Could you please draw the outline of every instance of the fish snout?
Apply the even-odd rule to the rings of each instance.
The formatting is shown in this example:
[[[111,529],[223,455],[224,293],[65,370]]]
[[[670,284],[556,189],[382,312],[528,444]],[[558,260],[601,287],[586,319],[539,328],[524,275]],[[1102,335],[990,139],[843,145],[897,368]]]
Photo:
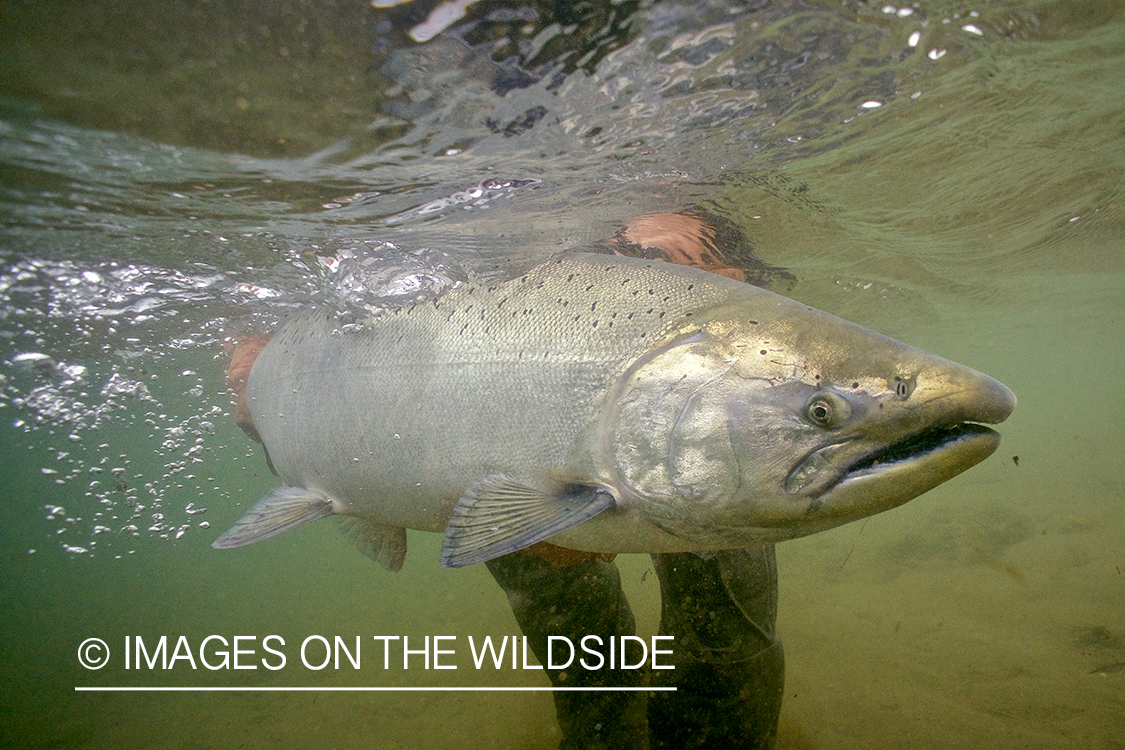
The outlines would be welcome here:
[[[978,389],[976,398],[974,399],[975,407],[978,416],[968,421],[976,421],[994,424],[1005,421],[1012,413],[1018,401],[1013,391],[1002,383],[986,375],[981,375],[983,382]]]
[[[957,365],[956,369],[941,370],[928,377],[924,374],[918,378],[918,387],[911,400],[916,399],[925,405],[925,410],[934,421],[951,426],[964,423],[976,423],[995,424],[1005,421],[1015,408],[1017,399],[1013,391],[996,379],[970,368]]]

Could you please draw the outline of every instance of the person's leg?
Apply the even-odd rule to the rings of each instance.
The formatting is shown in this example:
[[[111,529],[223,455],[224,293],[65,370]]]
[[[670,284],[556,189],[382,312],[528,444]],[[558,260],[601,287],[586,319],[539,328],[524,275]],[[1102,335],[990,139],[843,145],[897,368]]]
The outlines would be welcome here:
[[[517,552],[486,562],[487,567],[506,593],[517,621],[539,662],[547,666],[547,636],[566,636],[577,646],[584,635],[597,635],[607,644],[609,638],[635,634],[635,622],[622,588],[616,565],[588,555],[584,561],[568,565],[557,565],[528,552]],[[646,747],[645,736],[644,694],[639,692],[575,692],[553,692],[558,721],[564,737],[559,749],[572,750],[616,749],[641,750]],[[561,687],[616,687],[641,685],[644,670],[585,670],[576,660],[566,670],[546,670],[553,686]]]
[[[784,661],[781,642],[775,628],[777,605],[777,578],[773,544],[753,548],[712,553],[706,560],[693,553],[652,555],[662,592],[661,634],[674,636],[671,661],[676,670],[653,670],[651,686],[676,686],[676,692],[654,692],[647,703],[650,748],[768,748],[773,746],[781,704],[784,678]]]

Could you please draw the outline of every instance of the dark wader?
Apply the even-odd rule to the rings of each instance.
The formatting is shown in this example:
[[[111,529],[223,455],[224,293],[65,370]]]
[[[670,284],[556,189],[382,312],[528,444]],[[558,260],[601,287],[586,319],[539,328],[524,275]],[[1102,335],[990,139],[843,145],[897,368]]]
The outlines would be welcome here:
[[[651,687],[675,686],[677,691],[647,693],[639,692],[554,692],[557,715],[564,737],[560,749],[768,748],[773,745],[781,703],[784,675],[782,646],[776,631],[777,578],[773,544],[748,549],[715,553],[706,560],[692,553],[652,554],[662,593],[660,634],[675,636],[662,662],[674,664],[675,670],[652,670],[647,676]],[[541,664],[547,665],[547,635],[567,636],[576,645],[584,635],[598,635],[603,639],[636,633],[634,619],[624,595],[616,565],[597,559],[559,567],[531,554],[519,552],[490,561],[486,565],[507,594],[517,620]],[[576,661],[567,670],[547,670],[553,686],[633,686],[645,684],[643,670],[585,670]]]

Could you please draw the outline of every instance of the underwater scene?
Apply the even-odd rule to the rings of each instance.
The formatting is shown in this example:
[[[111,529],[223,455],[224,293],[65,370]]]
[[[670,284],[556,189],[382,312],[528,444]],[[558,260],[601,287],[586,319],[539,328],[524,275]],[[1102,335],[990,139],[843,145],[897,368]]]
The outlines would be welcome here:
[[[1125,380],[1125,5],[1109,0],[828,0],[402,1],[13,2],[0,9],[0,745],[9,748],[357,747],[486,749],[627,746],[609,737],[572,737],[556,684],[521,632],[520,607],[494,561],[452,553],[440,527],[369,537],[346,521],[298,522],[341,509],[309,495],[268,496],[307,504],[294,529],[230,550],[211,546],[228,529],[256,528],[245,514],[314,449],[347,470],[355,458],[334,443],[356,433],[373,396],[331,381],[313,401],[335,404],[340,424],[305,422],[287,459],[260,423],[268,455],[242,418],[247,381],[227,378],[232,356],[312,309],[332,312],[342,329],[527,279],[566,250],[653,257],[637,230],[672,216],[704,234],[709,255],[687,263],[758,286],[996,378],[1019,399],[991,423],[1003,440],[991,456],[912,501],[776,544],[776,622],[785,657],[775,748],[1125,748],[1125,423],[1115,411]],[[583,389],[542,389],[488,407],[506,421],[467,429],[464,392],[406,408],[465,432],[435,430],[429,454],[405,452],[392,466],[429,487],[478,437],[551,430],[546,404],[583,404]],[[614,565],[650,669],[631,673],[638,700],[658,701],[661,620],[672,577],[666,556],[590,544],[581,564]],[[632,736],[630,747],[728,747],[720,729],[678,708]],[[558,479],[598,513],[608,494]],[[486,501],[519,493],[505,483],[469,492]],[[684,567],[726,559],[711,546]]]

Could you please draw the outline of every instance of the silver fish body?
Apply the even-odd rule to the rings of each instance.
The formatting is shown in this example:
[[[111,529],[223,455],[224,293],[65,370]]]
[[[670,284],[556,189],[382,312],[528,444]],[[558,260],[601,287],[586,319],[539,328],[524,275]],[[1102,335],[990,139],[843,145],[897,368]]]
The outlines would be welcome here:
[[[253,422],[285,487],[267,496],[214,544],[218,547],[242,546],[328,514],[345,517],[360,547],[393,569],[402,564],[406,528],[446,533],[443,564],[464,566],[544,540],[573,549],[610,552],[673,552],[734,548],[813,533],[899,505],[971,467],[995,451],[1000,436],[978,423],[1002,422],[1016,405],[1011,391],[990,377],[770,292],[709,273],[653,261],[574,253],[548,262],[509,282],[462,285],[431,301],[346,324],[329,312],[306,313],[288,321],[257,357],[245,391]]]

